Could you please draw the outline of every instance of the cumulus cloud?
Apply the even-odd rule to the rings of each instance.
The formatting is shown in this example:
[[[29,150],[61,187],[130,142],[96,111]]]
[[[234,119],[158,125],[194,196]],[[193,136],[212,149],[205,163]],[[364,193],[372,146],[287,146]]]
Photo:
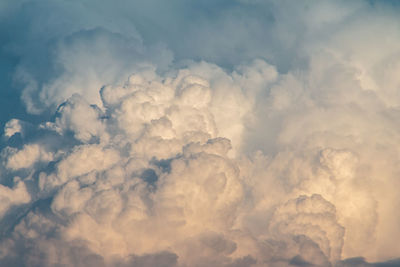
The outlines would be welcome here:
[[[199,3],[178,0],[167,3],[156,1],[123,1],[116,3],[85,1],[26,1],[0,3],[1,62],[0,67],[8,73],[1,82],[1,94],[9,97],[16,109],[1,117],[4,130],[0,148],[0,264],[7,266],[339,266],[396,266],[400,252],[397,241],[400,234],[398,210],[399,106],[397,71],[399,59],[396,4],[360,1],[203,1]],[[15,34],[11,33],[9,25],[15,25]]]

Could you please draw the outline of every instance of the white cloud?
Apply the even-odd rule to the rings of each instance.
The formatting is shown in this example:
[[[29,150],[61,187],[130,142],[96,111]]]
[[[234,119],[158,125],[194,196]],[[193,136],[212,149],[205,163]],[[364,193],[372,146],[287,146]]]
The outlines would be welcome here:
[[[11,149],[11,148],[7,151],[6,155],[4,155],[7,159],[6,167],[15,170],[32,167],[35,163],[44,161],[45,162],[50,162],[53,158],[53,154],[50,152],[48,152],[42,147],[38,144],[26,144],[21,150]]]
[[[14,177],[14,187],[10,188],[6,186],[0,185],[0,216],[3,217],[8,210],[14,206],[17,206],[23,204],[29,203],[31,200],[30,194],[27,190],[25,183],[21,181],[17,176],[15,179]]]
[[[398,49],[397,17],[387,4],[356,1],[293,2],[289,1],[207,1],[199,3],[175,0],[168,4],[157,2],[113,4],[71,1],[67,3],[25,2],[0,6],[1,21],[9,23],[18,21],[15,37],[9,37],[1,26],[0,33],[7,37],[1,44],[0,57],[5,53],[16,59],[12,66],[0,65],[12,74],[28,112],[42,115],[36,117],[25,113],[17,118],[7,118],[1,148],[0,229],[0,263],[9,266],[160,266],[325,266],[361,264],[398,257],[400,252],[397,241],[400,235],[398,209],[399,140]],[[11,18],[4,10],[9,10],[16,18]]]

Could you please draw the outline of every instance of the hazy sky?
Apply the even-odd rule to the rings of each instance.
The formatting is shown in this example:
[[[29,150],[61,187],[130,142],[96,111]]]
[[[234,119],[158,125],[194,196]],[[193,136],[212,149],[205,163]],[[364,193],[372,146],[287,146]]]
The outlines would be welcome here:
[[[0,266],[161,266],[165,267],[324,266],[400,266],[400,62],[400,5],[398,1],[292,0],[145,0],[2,0],[0,5],[0,125],[3,130],[0,145]]]

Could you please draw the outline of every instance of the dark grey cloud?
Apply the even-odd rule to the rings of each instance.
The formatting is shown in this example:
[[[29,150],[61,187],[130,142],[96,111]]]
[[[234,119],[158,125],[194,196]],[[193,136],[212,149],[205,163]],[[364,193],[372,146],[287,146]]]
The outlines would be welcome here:
[[[380,262],[371,263],[367,262],[364,258],[360,257],[356,257],[358,258],[352,258],[346,259],[337,263],[336,266],[341,267],[347,267],[345,266],[354,267],[358,267],[356,266],[363,267],[387,267],[391,267],[400,266],[400,259],[394,259],[386,261]]]

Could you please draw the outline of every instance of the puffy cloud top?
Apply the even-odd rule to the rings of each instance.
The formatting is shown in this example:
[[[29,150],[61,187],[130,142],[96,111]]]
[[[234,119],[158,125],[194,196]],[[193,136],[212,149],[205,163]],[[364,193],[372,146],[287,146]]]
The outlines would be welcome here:
[[[398,180],[400,149],[398,75],[399,61],[398,5],[390,1],[276,1],[272,0],[204,1],[117,1],[39,1],[22,0],[0,2],[0,105],[2,109],[0,121],[4,130],[0,147],[0,265],[9,266],[232,266],[397,266],[400,252],[397,240],[400,235]]]

